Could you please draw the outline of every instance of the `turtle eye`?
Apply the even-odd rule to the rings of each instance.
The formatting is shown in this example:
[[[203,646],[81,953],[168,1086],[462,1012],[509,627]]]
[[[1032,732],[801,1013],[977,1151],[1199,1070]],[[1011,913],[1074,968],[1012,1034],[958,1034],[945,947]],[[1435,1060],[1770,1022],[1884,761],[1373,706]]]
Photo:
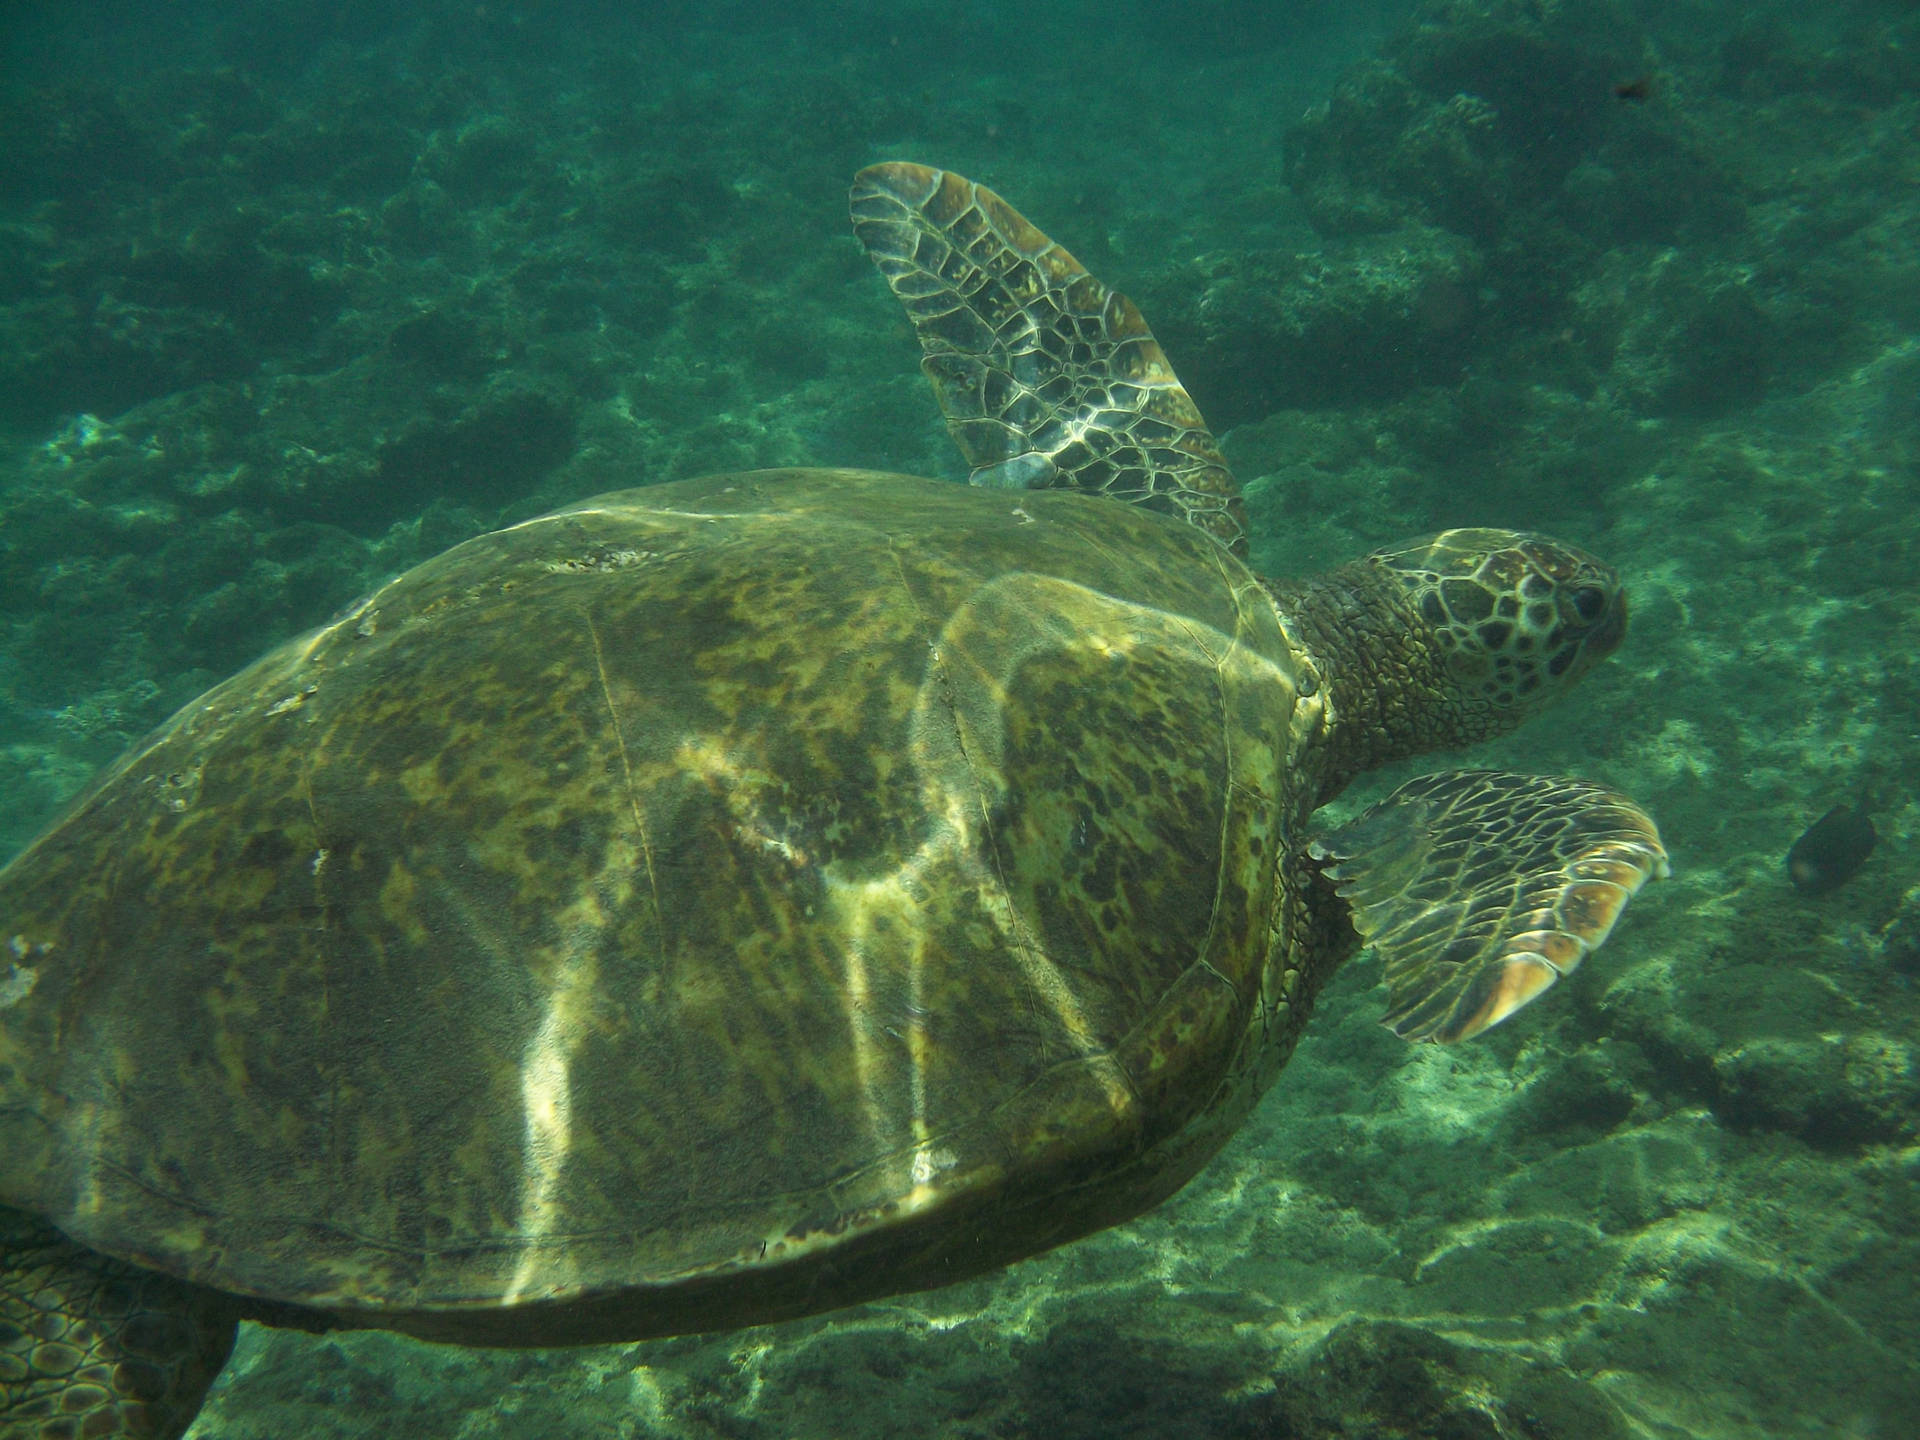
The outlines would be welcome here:
[[[1607,593],[1598,586],[1586,585],[1574,590],[1568,598],[1574,611],[1580,619],[1588,624],[1596,622],[1605,611],[1607,603]]]

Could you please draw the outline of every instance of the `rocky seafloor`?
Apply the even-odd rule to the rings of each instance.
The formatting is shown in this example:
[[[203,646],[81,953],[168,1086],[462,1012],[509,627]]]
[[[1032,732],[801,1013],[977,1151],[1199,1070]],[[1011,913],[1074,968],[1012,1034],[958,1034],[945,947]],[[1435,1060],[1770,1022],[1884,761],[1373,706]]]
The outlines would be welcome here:
[[[1641,894],[1607,949],[1537,1006],[1469,1046],[1408,1048],[1378,1027],[1377,970],[1363,958],[1325,995],[1311,1035],[1239,1138],[1195,1183],[1152,1216],[979,1282],[803,1323],[591,1351],[494,1352],[250,1330],[193,1436],[811,1436],[1906,1437],[1920,1414],[1920,672],[1920,20],[1908,6],[1459,0],[1426,8],[1058,7],[1019,16],[939,7],[661,8],[634,22],[587,6],[193,10],[191,25],[106,6],[112,30],[10,11],[0,176],[0,854],[22,845],[96,766],[210,682],[405,566],[471,533],[591,492],[721,469],[833,462],[958,476],[903,323],[845,227],[844,182],[872,159],[918,157],[989,182],[1144,309],[1248,485],[1263,568],[1309,570],[1448,523],[1532,525],[1606,555],[1630,578],[1628,645],[1565,706],[1472,760],[1589,775],[1637,796],[1662,822],[1676,873]],[[1784,851],[1830,805],[1865,797],[1882,840],[1856,878],[1819,897],[1787,884]]]

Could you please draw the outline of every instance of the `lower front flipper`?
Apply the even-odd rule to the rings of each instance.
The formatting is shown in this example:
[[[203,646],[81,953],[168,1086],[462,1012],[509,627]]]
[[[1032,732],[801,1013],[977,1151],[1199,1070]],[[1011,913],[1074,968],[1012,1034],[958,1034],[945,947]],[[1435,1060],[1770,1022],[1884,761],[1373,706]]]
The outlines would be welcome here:
[[[1573,969],[1604,941],[1627,902],[1647,879],[1668,874],[1668,859],[1653,821],[1632,800],[1582,781],[1483,771],[1460,771],[1419,777],[1310,848],[1339,894],[1349,903],[1356,932],[1380,953],[1390,994],[1386,1025],[1407,1040],[1456,1041],[1496,1025]]]
[[[190,1426],[206,1392],[231,1350],[237,1327],[237,1307],[231,1299],[103,1256],[72,1243],[45,1224],[21,1212],[0,1207],[0,1440],[174,1440]]]

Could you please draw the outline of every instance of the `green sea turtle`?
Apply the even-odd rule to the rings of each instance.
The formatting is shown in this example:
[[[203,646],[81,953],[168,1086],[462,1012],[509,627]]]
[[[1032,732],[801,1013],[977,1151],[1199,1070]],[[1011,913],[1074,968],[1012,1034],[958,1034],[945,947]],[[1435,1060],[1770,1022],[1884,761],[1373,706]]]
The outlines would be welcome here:
[[[538,1345],[613,1340],[779,1319],[972,1275],[1133,1216],[1175,1191],[1210,1157],[1289,1057],[1317,991],[1366,936],[1385,958],[1393,1028],[1409,1038],[1456,1039],[1495,1023],[1581,960],[1664,856],[1653,824],[1627,800],[1586,783],[1474,771],[1427,776],[1346,826],[1313,836],[1312,813],[1369,765],[1502,732],[1572,683],[1620,641],[1626,606],[1614,572],[1570,547],[1510,531],[1449,531],[1299,582],[1253,574],[1236,483],[1139,314],[990,192],[948,173],[897,163],[862,172],[852,197],[856,230],[914,319],[936,390],[977,486],[842,470],[742,473],[613,493],[460,545],[207,693],[118,761],[0,880],[0,1437],[178,1435],[245,1318],[309,1328],[379,1327],[455,1343]]]

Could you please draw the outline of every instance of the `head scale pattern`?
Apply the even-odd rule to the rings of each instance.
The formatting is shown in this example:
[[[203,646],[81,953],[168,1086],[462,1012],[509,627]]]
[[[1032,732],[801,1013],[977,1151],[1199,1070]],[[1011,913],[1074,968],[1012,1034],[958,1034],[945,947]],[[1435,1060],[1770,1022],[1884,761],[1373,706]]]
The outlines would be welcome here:
[[[1497,529],[1454,529],[1369,557],[1393,571],[1432,630],[1448,669],[1467,700],[1501,709],[1531,708],[1564,691],[1621,643],[1626,627],[1626,598],[1618,574],[1604,563],[1568,545],[1535,534]]]

